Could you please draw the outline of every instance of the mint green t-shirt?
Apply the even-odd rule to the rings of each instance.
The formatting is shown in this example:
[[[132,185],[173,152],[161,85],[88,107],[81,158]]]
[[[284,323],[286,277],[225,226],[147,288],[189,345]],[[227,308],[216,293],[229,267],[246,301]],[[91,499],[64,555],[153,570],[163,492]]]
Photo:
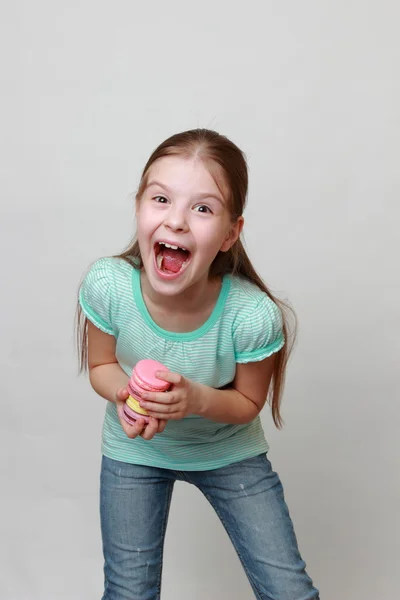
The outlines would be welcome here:
[[[116,338],[116,357],[122,369],[129,377],[135,364],[142,359],[152,359],[162,362],[171,370],[193,380],[215,388],[220,388],[232,382],[235,375],[236,364],[260,361],[281,349],[284,344],[281,313],[276,304],[254,284],[243,278],[225,274],[217,302],[208,320],[197,330],[185,333],[176,333],[164,330],[154,322],[147,309],[141,291],[140,272],[124,260],[117,258],[102,258],[93,264],[82,283],[79,296],[81,307],[87,318],[102,331]],[[259,416],[247,424],[223,424],[195,415],[190,415],[181,420],[170,420],[164,432],[149,440],[128,438],[121,427],[114,403],[107,402],[102,434],[102,453],[114,460],[178,470],[207,470],[221,467],[266,452],[268,448]]]

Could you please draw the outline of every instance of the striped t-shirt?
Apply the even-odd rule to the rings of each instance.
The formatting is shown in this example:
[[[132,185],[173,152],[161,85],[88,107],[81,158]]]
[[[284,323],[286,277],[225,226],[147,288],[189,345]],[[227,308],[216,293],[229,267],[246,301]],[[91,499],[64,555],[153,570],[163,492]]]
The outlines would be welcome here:
[[[169,369],[195,381],[218,389],[232,382],[235,375],[236,364],[260,361],[278,351],[284,344],[281,313],[276,304],[254,284],[243,278],[229,275],[224,275],[218,299],[211,315],[199,329],[184,333],[176,333],[162,329],[153,320],[142,297],[140,271],[124,260],[117,258],[102,258],[93,264],[82,283],[79,296],[82,309],[87,318],[102,331],[116,337],[116,357],[122,369],[129,376],[138,360],[151,358],[165,364]],[[190,415],[181,420],[169,420],[164,432],[147,441],[140,437],[129,439],[120,424],[114,403],[107,402],[102,435],[102,454],[115,460],[178,470],[208,470],[224,466],[266,452],[268,448],[259,416],[247,424],[223,424],[195,415]]]

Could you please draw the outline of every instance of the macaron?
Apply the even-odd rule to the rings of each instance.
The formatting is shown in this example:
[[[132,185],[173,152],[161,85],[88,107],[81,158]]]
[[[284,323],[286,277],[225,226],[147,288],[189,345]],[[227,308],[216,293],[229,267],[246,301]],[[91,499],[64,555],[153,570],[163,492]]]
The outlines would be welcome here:
[[[165,392],[170,388],[170,384],[157,378],[154,374],[158,371],[168,371],[169,369],[160,362],[149,359],[145,359],[138,362],[133,369],[128,385],[129,396],[124,405],[123,418],[130,424],[134,424],[137,419],[141,418],[148,424],[149,418],[147,411],[140,407],[139,403],[143,393],[149,392]]]

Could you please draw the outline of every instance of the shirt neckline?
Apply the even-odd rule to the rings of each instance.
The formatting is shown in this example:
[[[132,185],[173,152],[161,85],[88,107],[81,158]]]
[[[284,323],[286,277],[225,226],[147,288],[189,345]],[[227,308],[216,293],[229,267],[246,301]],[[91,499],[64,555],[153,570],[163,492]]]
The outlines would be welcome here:
[[[194,340],[200,338],[211,329],[221,316],[230,288],[230,277],[227,275],[223,275],[221,289],[217,301],[211,314],[205,322],[200,327],[195,330],[187,332],[172,332],[164,329],[157,325],[151,316],[143,299],[140,276],[140,268],[132,268],[132,283],[133,295],[138,309],[148,326],[157,334],[165,339],[188,341]]]

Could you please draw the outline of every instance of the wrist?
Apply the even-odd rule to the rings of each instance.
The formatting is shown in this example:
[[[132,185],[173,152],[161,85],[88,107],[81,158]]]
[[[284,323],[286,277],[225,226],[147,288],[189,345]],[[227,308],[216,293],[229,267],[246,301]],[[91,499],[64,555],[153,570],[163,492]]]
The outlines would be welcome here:
[[[213,389],[205,385],[197,382],[193,382],[193,386],[194,406],[193,414],[200,416],[204,416],[207,411],[208,401],[208,396],[207,391]]]

